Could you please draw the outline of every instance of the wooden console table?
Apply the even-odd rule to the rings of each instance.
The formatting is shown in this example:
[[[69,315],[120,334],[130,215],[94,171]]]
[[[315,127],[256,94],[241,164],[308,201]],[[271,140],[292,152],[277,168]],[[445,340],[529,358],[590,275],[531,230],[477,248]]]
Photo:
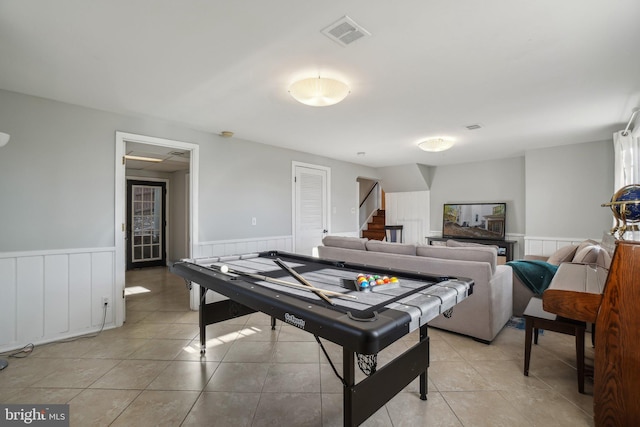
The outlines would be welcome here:
[[[504,256],[507,262],[514,260],[514,245],[518,242],[509,240],[489,240],[479,239],[457,238],[428,237],[427,237],[428,244],[433,245],[433,242],[445,242],[448,240],[457,240],[455,241],[474,243],[486,245],[497,246],[498,248],[498,256]]]

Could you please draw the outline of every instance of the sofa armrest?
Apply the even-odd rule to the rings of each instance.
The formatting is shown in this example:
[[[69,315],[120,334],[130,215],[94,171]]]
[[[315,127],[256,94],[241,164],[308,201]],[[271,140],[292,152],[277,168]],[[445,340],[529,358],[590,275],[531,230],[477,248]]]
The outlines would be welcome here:
[[[511,266],[499,265],[491,280],[490,287],[492,295],[492,303],[491,312],[493,316],[492,321],[492,330],[497,334],[510,319],[513,314],[513,274]]]
[[[470,272],[466,275],[474,280],[473,294],[454,308],[451,318],[440,316],[430,322],[429,325],[470,336],[485,342],[491,342],[502,329],[512,315],[512,296],[513,288],[511,267],[504,265],[498,265],[494,274],[486,274],[490,269],[487,263],[458,262],[456,268],[459,276],[466,276],[462,272],[463,264],[486,264],[484,275],[481,267],[475,266],[475,273]]]

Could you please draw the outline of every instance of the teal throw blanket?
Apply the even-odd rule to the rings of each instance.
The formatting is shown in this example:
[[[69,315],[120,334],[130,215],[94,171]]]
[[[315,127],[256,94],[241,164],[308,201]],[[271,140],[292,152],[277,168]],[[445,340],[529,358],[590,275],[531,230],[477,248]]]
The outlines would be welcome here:
[[[550,283],[558,268],[558,266],[542,261],[536,260],[519,260],[505,263],[511,267],[517,276],[530,290],[536,294],[542,294],[544,290],[546,290]]]

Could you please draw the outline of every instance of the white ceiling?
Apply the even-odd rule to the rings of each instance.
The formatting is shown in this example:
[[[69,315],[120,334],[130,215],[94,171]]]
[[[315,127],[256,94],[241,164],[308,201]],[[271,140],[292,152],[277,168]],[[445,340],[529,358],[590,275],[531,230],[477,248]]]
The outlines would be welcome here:
[[[190,151],[184,150],[134,142],[126,142],[126,155],[163,160],[160,162],[130,159],[126,159],[126,166],[127,172],[143,170],[150,171],[171,173],[177,171],[186,171],[190,169]]]
[[[229,129],[237,138],[280,146],[376,167],[414,163],[434,165],[458,163],[521,155],[526,149],[611,139],[612,132],[625,128],[633,108],[640,105],[640,0],[407,0],[397,1],[209,0],[0,0],[0,88],[138,117],[156,117],[214,133]],[[343,79],[352,89],[344,102],[330,107],[309,107],[292,100],[286,89],[295,79],[319,75]],[[344,48],[320,33],[322,29],[346,14],[372,34]],[[450,136],[458,142],[451,150],[441,153],[422,153],[415,144],[428,136]],[[470,131],[464,126],[481,123],[482,129]]]

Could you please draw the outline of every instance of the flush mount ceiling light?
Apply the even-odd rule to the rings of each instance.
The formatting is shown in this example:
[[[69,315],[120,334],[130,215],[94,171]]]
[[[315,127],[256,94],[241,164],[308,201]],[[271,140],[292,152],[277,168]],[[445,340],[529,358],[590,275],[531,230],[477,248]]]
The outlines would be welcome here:
[[[163,159],[157,158],[148,157],[132,155],[125,155],[124,158],[130,160],[134,160],[150,162],[155,162],[160,163],[158,162],[163,162]]]
[[[303,104],[311,106],[329,106],[341,102],[350,92],[349,87],[344,83],[335,79],[316,77],[318,78],[308,78],[294,82],[289,88],[289,92],[294,99]]]
[[[430,138],[418,143],[419,148],[425,151],[432,152],[439,152],[444,151],[450,149],[454,145],[454,141],[449,139],[441,138]]]

